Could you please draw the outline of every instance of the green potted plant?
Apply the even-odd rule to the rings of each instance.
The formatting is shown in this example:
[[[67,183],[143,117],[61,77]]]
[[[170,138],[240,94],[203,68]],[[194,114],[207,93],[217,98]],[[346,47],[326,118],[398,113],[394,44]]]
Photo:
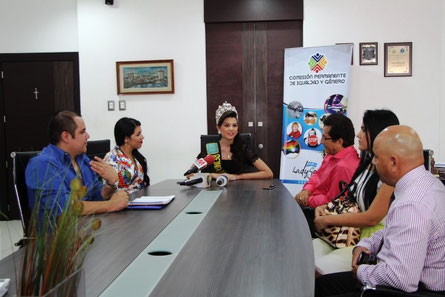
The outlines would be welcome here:
[[[85,217],[81,216],[83,205],[80,200],[85,196],[87,189],[76,177],[71,183],[71,190],[69,199],[59,216],[54,215],[52,211],[45,208],[43,215],[39,211],[41,205],[38,198],[31,215],[27,232],[28,241],[24,249],[17,294],[19,296],[78,296],[77,292],[82,274],[83,263],[90,246],[94,240],[94,233],[101,227],[101,221],[97,218]]]

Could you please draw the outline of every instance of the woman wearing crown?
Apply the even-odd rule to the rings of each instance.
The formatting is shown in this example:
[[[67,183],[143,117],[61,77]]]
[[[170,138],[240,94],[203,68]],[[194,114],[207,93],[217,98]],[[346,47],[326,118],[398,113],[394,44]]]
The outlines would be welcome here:
[[[273,173],[266,163],[260,159],[254,151],[246,144],[243,141],[239,135],[238,126],[238,114],[236,108],[229,103],[225,102],[217,109],[215,116],[218,132],[220,135],[220,139],[217,144],[219,148],[215,148],[215,145],[211,146],[207,145],[207,151],[200,152],[198,159],[210,154],[214,155],[215,161],[211,166],[204,169],[203,172],[209,172],[214,179],[223,174],[228,176],[229,180],[254,179],[269,179],[273,178]]]

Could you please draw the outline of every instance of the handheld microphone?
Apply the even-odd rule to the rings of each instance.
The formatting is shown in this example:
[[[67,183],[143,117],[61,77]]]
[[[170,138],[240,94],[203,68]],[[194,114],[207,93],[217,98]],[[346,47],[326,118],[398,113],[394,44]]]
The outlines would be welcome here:
[[[203,182],[203,178],[201,177],[197,178],[192,178],[187,180],[181,181],[183,182],[178,182],[179,185],[182,185],[189,186],[197,184]]]
[[[221,187],[223,187],[227,185],[228,184],[228,180],[229,180],[227,176],[225,175],[220,175],[216,180],[216,184]]]
[[[179,182],[177,183],[180,185],[190,186],[194,185],[197,187],[201,188],[205,188],[210,187],[210,184],[212,179],[209,173],[196,173],[192,178],[184,180],[185,181]]]
[[[195,173],[204,168],[214,163],[215,160],[213,156],[211,155],[207,155],[206,157],[195,160],[193,164],[193,167],[184,173],[184,176],[186,176],[190,174]]]

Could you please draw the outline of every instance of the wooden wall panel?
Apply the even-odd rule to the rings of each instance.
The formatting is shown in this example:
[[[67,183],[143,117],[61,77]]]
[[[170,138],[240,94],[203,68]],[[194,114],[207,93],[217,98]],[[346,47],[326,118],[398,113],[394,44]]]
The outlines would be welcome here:
[[[243,112],[242,108],[243,104],[242,77],[242,23],[228,23],[226,24],[207,24],[206,28],[207,90],[208,134],[216,134],[215,112],[219,105],[226,100],[238,108],[239,116],[243,118]]]
[[[303,20],[303,0],[223,0],[204,0],[204,20],[206,23],[219,22],[248,22],[271,21]]]

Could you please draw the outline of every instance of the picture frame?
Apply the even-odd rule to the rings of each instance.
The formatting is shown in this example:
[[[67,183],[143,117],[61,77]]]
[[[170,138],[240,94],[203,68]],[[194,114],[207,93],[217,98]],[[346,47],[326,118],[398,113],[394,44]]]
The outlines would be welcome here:
[[[341,43],[335,43],[335,45],[340,45],[345,44],[352,45],[351,61],[351,65],[355,64],[354,63],[354,43],[350,42],[345,42]]]
[[[378,65],[378,42],[362,42],[364,43],[359,43],[359,47],[360,59],[359,63],[363,66],[368,65]]]
[[[117,94],[133,95],[140,94],[170,94],[174,93],[174,72],[173,59],[168,60],[158,60],[136,61],[120,61],[116,62],[117,82]]]
[[[384,77],[397,77],[412,76],[412,50],[413,52],[412,42],[399,42],[395,43],[384,43]]]

